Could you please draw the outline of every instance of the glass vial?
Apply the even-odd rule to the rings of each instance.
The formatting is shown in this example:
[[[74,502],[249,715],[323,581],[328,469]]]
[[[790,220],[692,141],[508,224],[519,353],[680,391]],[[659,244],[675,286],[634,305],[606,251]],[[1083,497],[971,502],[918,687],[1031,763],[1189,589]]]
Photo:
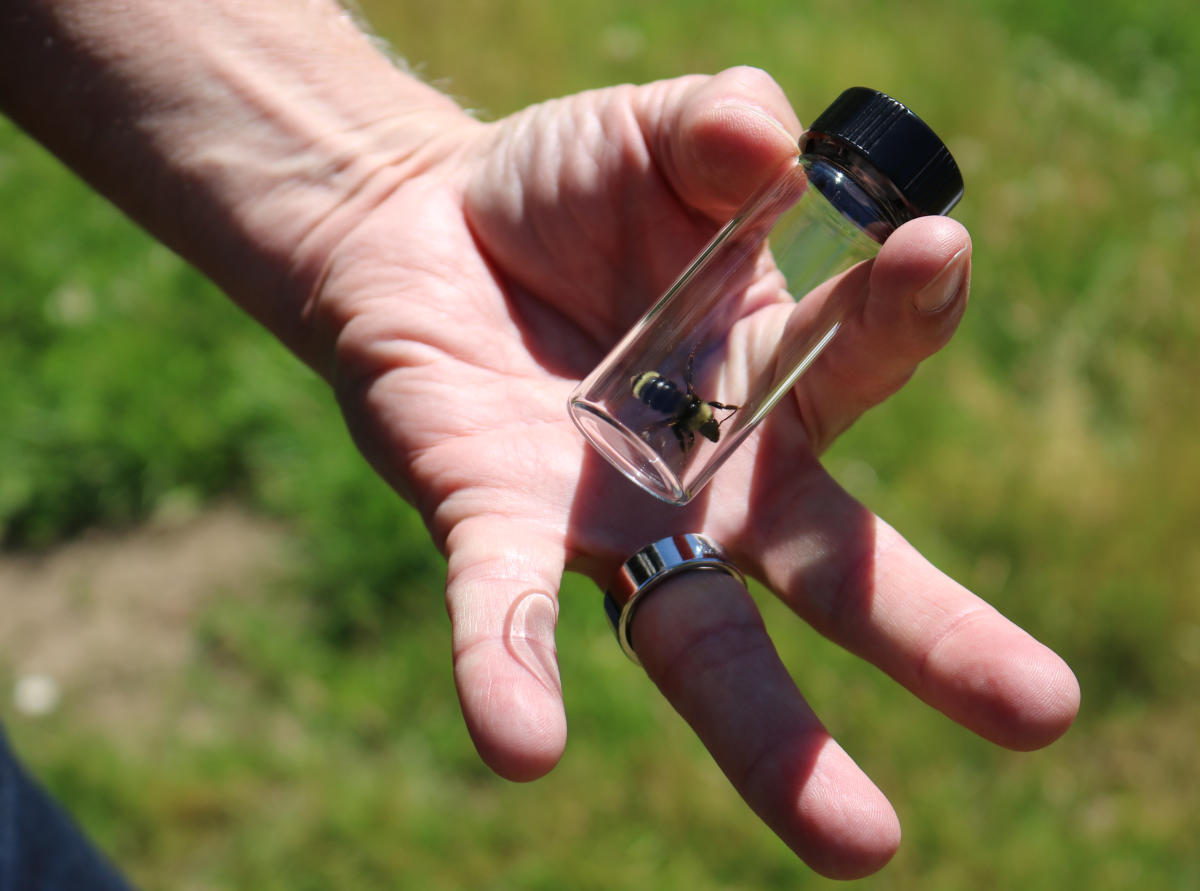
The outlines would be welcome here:
[[[947,213],[960,199],[964,186],[957,166],[941,139],[905,106],[880,92],[860,87],[846,90],[800,138],[799,149],[737,213],[648,312],[574,391],[568,407],[573,420],[590,443],[627,478],[664,501],[685,505],[829,344],[861,295],[837,288],[833,278],[872,258],[893,230],[916,216]]]

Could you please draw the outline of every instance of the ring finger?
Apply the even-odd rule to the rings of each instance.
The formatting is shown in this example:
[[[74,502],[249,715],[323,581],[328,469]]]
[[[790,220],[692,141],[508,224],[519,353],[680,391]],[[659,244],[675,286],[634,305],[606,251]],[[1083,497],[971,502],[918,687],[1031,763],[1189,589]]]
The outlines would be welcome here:
[[[686,572],[665,580],[639,605],[630,637],[648,675],[699,736],[723,771],[751,808],[812,868],[830,877],[851,878],[873,873],[889,860],[899,843],[899,823],[888,801],[826,731],[796,687],[770,641],[753,600],[739,581],[719,572]]]

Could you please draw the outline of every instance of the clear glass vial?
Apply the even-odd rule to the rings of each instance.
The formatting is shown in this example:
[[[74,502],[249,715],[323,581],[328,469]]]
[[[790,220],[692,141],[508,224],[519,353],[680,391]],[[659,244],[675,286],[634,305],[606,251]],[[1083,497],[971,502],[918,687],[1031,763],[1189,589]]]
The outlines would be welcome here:
[[[821,285],[872,257],[895,228],[916,216],[947,213],[961,197],[964,182],[946,146],[919,118],[899,102],[875,90],[859,87],[846,90],[801,136],[798,155],[788,160],[733,218],[570,397],[569,411],[577,426],[600,454],[640,487],[671,504],[687,503],[827,346],[854,305],[848,290]]]

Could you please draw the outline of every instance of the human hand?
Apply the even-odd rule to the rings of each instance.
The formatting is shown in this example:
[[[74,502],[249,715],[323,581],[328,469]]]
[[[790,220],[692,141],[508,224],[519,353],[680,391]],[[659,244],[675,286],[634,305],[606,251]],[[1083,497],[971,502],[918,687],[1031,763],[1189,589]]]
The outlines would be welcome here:
[[[867,408],[894,392],[952,333],[965,306],[971,244],[963,228],[947,218],[921,218],[896,231],[872,266],[855,272],[845,286],[867,289],[864,305],[798,387],[686,509],[663,506],[620,478],[589,450],[566,416],[567,395],[770,170],[794,149],[801,128],[779,88],[759,71],[737,68],[719,75],[598,91],[540,105],[488,126],[464,119],[435,140],[441,148],[352,225],[320,265],[326,271],[309,313],[315,330],[328,332],[329,375],[356,441],[380,474],[418,507],[449,561],[447,587],[456,680],[467,726],[484,760],[506,778],[532,779],[552,768],[565,745],[565,723],[553,635],[561,573],[570,565],[604,584],[621,561],[646,543],[678,531],[701,531],[724,544],[738,564],[825,635],[878,666],[925,701],[990,740],[1021,750],[1046,744],[1066,730],[1079,705],[1076,680],[1059,658],[938,570],[824,473],[817,455]],[[664,582],[639,610],[633,639],[648,674],[693,727],[745,800],[810,866],[833,877],[861,876],[882,866],[899,844],[899,824],[888,802],[823,728],[784,669],[744,588],[723,574],[691,573]]]
[[[667,508],[628,484],[586,448],[565,414],[567,394],[775,165],[794,150],[800,124],[769,77],[749,69],[595,92],[535,107],[489,126],[473,121],[450,101],[395,68],[333,2],[205,0],[13,0],[0,37],[0,107],[155,235],[203,271],[307,361],[329,375],[356,440],[381,474],[420,509],[449,562],[447,589],[458,688],[467,725],[485,761],[507,778],[530,779],[552,768],[566,740],[553,638],[558,583],[567,564],[604,583],[623,559],[649,542],[679,531],[705,532],[819,631],[874,663],[933,706],[990,739],[1018,749],[1043,745],[1067,728],[1079,704],[1076,680],[1058,658],[934,568],[825,474],[816,458],[833,437],[897,387],[948,339],[964,307],[970,242],[961,227],[947,219],[920,218],[896,231],[873,264],[847,277],[847,287],[869,287],[864,304],[793,392],[685,510]],[[821,727],[784,670],[743,587],[720,574],[691,573],[664,582],[639,610],[632,637],[646,671],[692,725],[749,805],[814,868],[833,876],[863,875],[881,866],[898,844],[898,821],[885,799]]]

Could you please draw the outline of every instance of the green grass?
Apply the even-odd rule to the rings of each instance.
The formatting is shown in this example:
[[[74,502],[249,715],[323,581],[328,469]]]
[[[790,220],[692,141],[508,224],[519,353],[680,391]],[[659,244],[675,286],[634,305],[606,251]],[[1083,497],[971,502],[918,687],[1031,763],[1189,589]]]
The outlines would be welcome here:
[[[763,601],[783,654],[829,727],[896,803],[906,830],[900,855],[868,888],[1190,888],[1199,885],[1195,680],[1200,670],[1200,471],[1194,383],[1200,375],[1200,213],[1197,209],[1200,12],[1187,3],[977,1],[958,5],[837,2],[488,4],[370,3],[373,20],[426,76],[489,118],[573,90],[747,63],[771,70],[806,120],[845,85],[867,82],[905,98],[947,138],[963,166],[968,193],[958,213],[976,238],[972,307],[958,337],[904,392],[849,433],[828,457],[831,470],[944,568],[1064,654],[1080,677],[1085,701],[1078,725],[1055,747],[1031,755],[1002,752],[970,736]],[[121,864],[149,888],[822,888],[743,807],[684,727],[615,649],[588,583],[567,580],[560,643],[572,738],[561,768],[532,787],[503,784],[478,764],[456,711],[440,599],[442,567],[415,519],[356,458],[322,386],[169,254],[148,241],[7,125],[0,125],[0,417],[0,531],[8,549],[40,548],[93,527],[135,523],[177,506],[233,495],[289,523],[295,538],[293,570],[255,602],[217,601],[196,630],[200,653],[183,676],[162,678],[166,716],[151,740],[105,739],[65,709],[39,722],[0,713],[33,765]],[[194,733],[182,717],[197,709],[220,732]]]

